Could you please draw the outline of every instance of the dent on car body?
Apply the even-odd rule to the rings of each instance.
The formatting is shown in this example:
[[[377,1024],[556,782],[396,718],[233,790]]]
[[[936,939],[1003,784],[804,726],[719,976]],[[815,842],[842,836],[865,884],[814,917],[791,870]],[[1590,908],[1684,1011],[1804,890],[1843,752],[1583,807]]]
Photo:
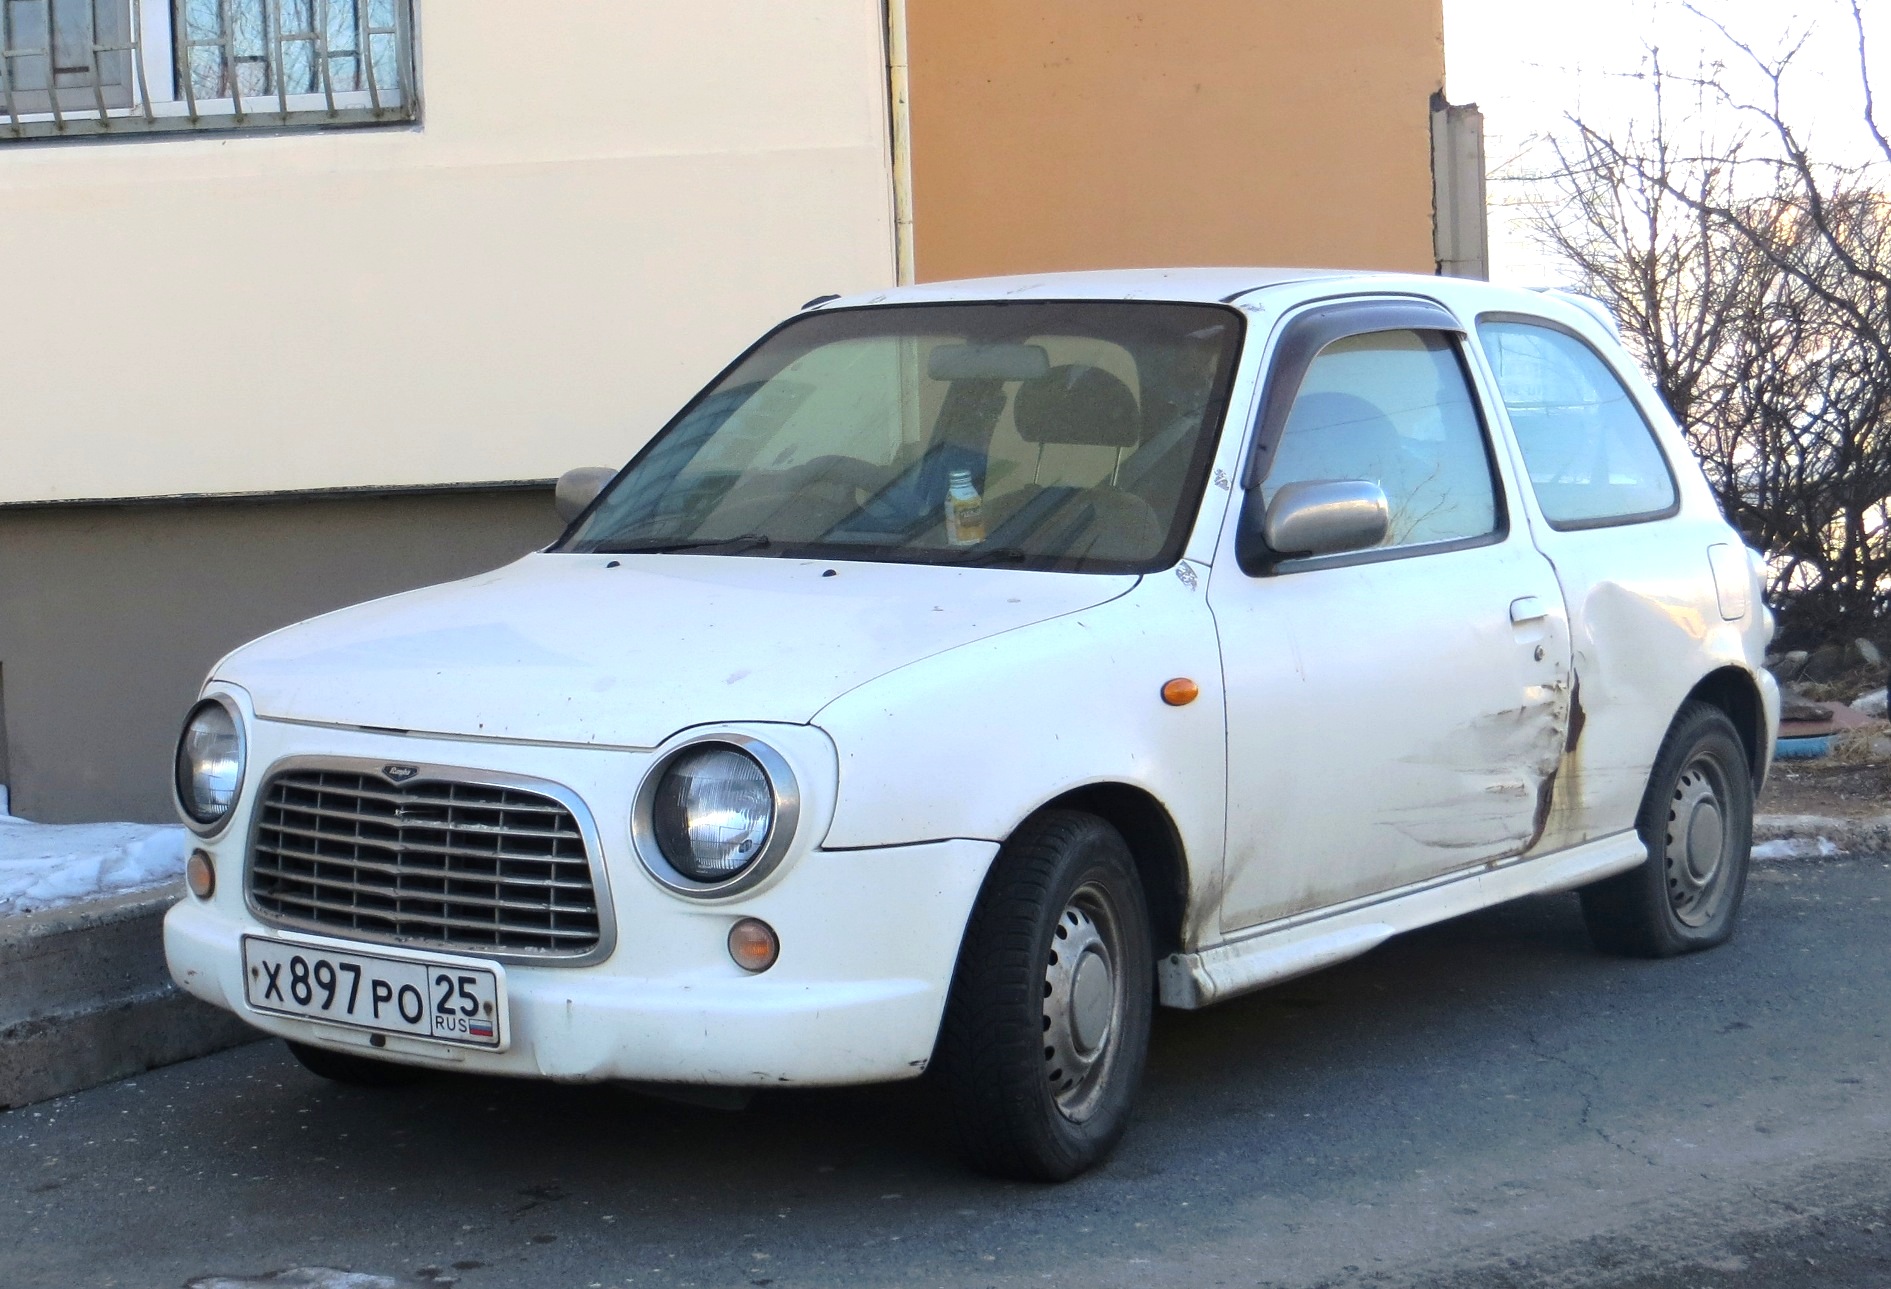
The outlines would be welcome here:
[[[1719,663],[1738,659],[1715,659],[1705,647],[1710,628],[1701,601],[1702,585],[1675,585],[1660,577],[1602,578],[1571,588],[1582,595],[1572,606],[1572,619],[1577,623],[1576,666],[1584,681],[1588,711],[1605,717],[1593,724],[1566,776],[1559,774],[1557,807],[1540,845],[1567,845],[1615,828],[1632,828],[1646,782],[1648,766],[1688,692]]]
[[[1579,725],[1571,719],[1577,708],[1574,674],[1563,668],[1551,684],[1527,686],[1519,706],[1477,717],[1445,735],[1425,759],[1426,765],[1450,771],[1457,789],[1402,812],[1392,823],[1403,835],[1430,847],[1467,851],[1466,862],[1498,860],[1529,852],[1542,840],[1565,763],[1573,757]],[[1518,836],[1511,827],[1517,801],[1534,801],[1533,830],[1528,836]]]

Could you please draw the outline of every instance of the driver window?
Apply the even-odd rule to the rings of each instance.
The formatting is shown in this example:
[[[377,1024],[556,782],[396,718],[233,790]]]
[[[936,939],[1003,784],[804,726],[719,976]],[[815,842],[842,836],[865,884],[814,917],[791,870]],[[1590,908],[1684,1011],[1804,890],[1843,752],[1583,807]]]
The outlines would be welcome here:
[[[1293,404],[1261,491],[1267,504],[1286,483],[1316,480],[1371,480],[1387,494],[1391,521],[1384,547],[1413,546],[1477,538],[1495,533],[1499,522],[1496,489],[1481,420],[1452,343],[1443,333],[1395,330],[1344,338],[1326,347],[1312,361]]]

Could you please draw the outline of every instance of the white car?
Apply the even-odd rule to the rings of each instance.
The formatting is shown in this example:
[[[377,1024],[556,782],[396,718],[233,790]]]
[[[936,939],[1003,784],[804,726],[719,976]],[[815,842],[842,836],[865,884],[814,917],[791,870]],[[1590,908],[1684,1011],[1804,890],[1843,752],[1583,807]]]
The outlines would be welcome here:
[[[1753,799],[1771,758],[1779,697],[1761,662],[1772,628],[1753,555],[1727,523],[1675,425],[1592,304],[1433,277],[1230,269],[1094,273],[928,285],[812,304],[751,347],[619,471],[574,471],[559,486],[572,525],[556,544],[495,572],[346,609],[256,640],[217,664],[183,732],[175,770],[180,809],[197,836],[186,895],[165,922],[169,966],[183,988],[284,1039],[317,1074],[368,1083],[425,1069],[742,1090],[936,1077],[973,1163],[1008,1176],[1065,1179],[1102,1158],[1125,1129],[1157,1005],[1192,1009],[1363,953],[1396,933],[1530,893],[1578,889],[1593,938],[1609,950],[1658,956],[1711,946],[1731,935],[1747,875]]]

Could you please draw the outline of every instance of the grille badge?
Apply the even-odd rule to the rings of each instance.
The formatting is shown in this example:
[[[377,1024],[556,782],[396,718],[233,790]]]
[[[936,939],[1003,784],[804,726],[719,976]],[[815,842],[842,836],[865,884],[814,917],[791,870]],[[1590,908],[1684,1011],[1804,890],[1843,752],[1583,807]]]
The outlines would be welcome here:
[[[382,770],[383,776],[396,783],[403,783],[417,776],[419,772],[417,767],[404,765],[385,765]]]

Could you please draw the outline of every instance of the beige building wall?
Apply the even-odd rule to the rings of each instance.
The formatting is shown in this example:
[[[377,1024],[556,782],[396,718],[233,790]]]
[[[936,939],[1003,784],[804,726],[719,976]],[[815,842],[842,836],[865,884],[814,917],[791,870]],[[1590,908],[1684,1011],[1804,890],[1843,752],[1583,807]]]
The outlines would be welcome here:
[[[0,240],[7,248],[6,420],[0,427],[0,503],[542,479],[578,464],[621,462],[740,346],[813,295],[888,284],[894,271],[882,14],[878,0],[565,0],[546,8],[492,0],[423,0],[419,5],[420,128],[0,145]]]
[[[1174,0],[1164,5],[1107,0],[903,0],[910,71],[912,200],[916,275],[922,280],[997,273],[1166,264],[1258,264],[1434,270],[1428,98],[1444,83],[1442,0]]]

